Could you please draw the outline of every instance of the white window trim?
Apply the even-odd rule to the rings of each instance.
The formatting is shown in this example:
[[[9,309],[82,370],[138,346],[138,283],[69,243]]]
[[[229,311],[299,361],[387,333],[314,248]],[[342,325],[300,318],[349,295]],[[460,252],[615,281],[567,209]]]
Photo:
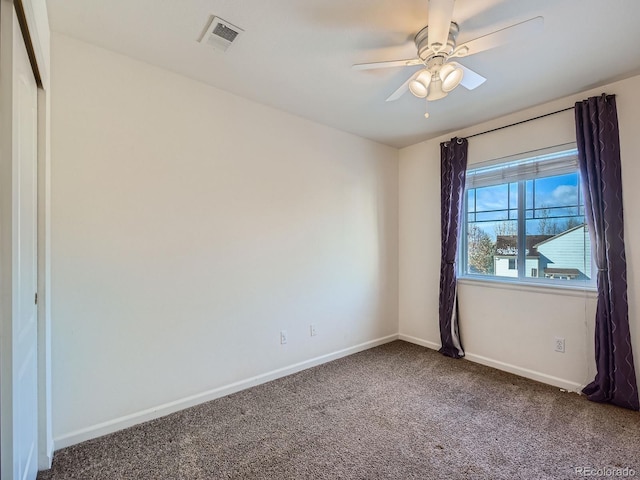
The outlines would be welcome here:
[[[555,293],[563,295],[570,294],[580,296],[588,295],[597,297],[597,286],[595,273],[597,269],[592,255],[591,261],[591,268],[592,276],[589,282],[585,281],[572,281],[555,279],[535,278],[520,278],[471,274],[463,272],[466,261],[466,252],[464,252],[462,238],[466,235],[467,215],[466,209],[463,207],[461,214],[462,219],[458,244],[458,254],[457,279],[460,284],[482,285],[492,288],[503,288],[536,292]],[[578,145],[574,142],[550,147],[484,161],[471,163],[467,168],[473,170],[517,161],[561,152],[576,149]],[[467,190],[468,186],[465,186],[465,198]]]

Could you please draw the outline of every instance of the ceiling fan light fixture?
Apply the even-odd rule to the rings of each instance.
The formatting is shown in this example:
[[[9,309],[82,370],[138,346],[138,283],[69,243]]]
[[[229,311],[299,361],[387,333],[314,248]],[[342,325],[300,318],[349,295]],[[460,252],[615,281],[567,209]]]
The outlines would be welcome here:
[[[464,72],[461,67],[449,63],[446,64],[440,69],[439,76],[442,83],[441,90],[447,93],[455,89],[460,83],[463,77]]]
[[[409,84],[409,89],[413,95],[419,98],[424,98],[428,95],[429,91],[429,86],[431,82],[431,73],[425,69],[420,72],[416,78],[412,80]]]
[[[428,101],[433,101],[441,99],[447,96],[449,92],[444,92],[442,88],[442,83],[439,78],[432,82],[427,98]]]

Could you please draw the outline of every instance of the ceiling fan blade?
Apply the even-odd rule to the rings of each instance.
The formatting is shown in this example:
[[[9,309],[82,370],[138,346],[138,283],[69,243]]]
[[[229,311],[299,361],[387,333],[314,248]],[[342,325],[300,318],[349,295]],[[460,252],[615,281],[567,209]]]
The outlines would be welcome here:
[[[386,99],[386,102],[394,101],[398,99],[408,91],[409,83],[417,77],[419,73],[424,70],[420,70],[415,73],[407,79],[407,81],[403,84],[394,92]]]
[[[429,0],[428,33],[428,37],[429,47],[439,43],[441,47],[446,45],[448,38],[452,19],[455,0]],[[437,51],[439,49],[433,48]]]
[[[352,69],[357,70],[363,70],[383,68],[399,67],[420,65],[424,63],[417,57],[416,59],[386,61],[369,63],[357,64],[352,65]]]
[[[452,56],[468,56],[497,47],[509,42],[528,40],[533,35],[542,31],[544,23],[543,17],[539,16],[483,36],[468,42],[458,47]]]
[[[463,77],[460,83],[462,86],[469,90],[473,90],[485,82],[487,80],[484,77],[472,70],[456,62],[449,62],[458,67],[460,67],[463,71]]]

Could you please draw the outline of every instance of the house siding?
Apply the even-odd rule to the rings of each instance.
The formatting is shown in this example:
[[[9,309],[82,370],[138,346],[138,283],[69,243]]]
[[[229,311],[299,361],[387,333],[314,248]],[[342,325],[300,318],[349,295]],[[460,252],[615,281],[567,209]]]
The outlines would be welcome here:
[[[579,270],[581,275],[577,278],[583,280],[591,278],[591,260],[589,252],[591,251],[590,238],[584,226],[565,233],[553,238],[553,239],[538,245],[537,249],[540,254],[540,269],[549,268],[575,268]]]

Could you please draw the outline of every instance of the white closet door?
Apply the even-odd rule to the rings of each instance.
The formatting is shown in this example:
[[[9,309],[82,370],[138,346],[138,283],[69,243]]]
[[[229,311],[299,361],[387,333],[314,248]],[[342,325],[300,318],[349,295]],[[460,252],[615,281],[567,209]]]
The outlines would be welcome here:
[[[13,402],[13,478],[23,480],[35,480],[37,473],[38,446],[37,417],[38,406],[37,377],[37,307],[35,301],[37,285],[37,184],[37,86],[14,9],[14,20],[13,123],[13,205],[12,287]]]

